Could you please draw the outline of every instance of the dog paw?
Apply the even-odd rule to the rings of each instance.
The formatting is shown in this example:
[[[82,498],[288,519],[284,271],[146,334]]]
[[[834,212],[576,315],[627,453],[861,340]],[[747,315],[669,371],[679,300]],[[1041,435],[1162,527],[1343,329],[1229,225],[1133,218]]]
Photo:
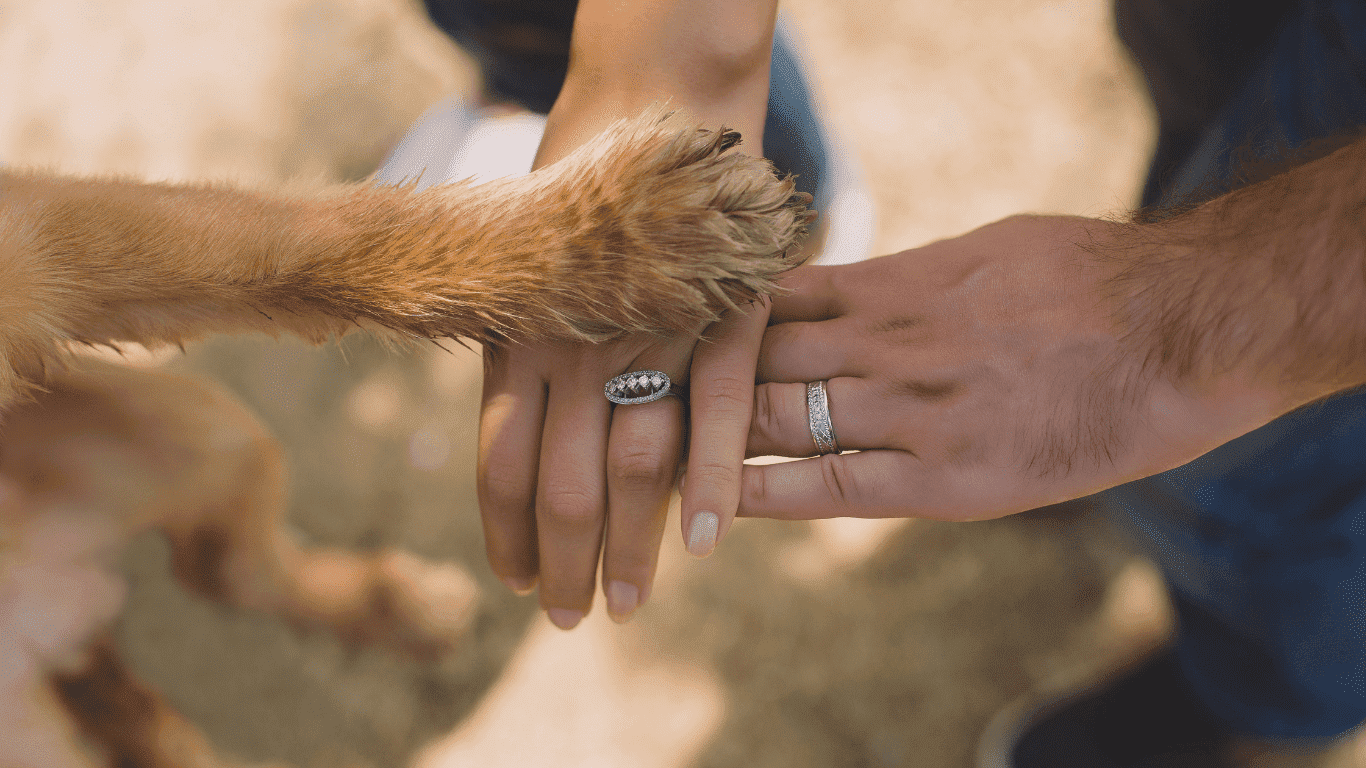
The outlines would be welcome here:
[[[507,186],[528,185],[515,191],[524,204],[519,213],[508,212],[526,234],[510,237],[511,242],[534,236],[540,259],[532,266],[539,283],[522,298],[524,315],[547,314],[568,326],[568,336],[596,340],[624,331],[663,333],[692,330],[719,317],[719,312],[770,293],[775,276],[795,265],[795,250],[813,217],[809,195],[797,192],[791,178],[779,179],[769,161],[731,150],[742,140],[733,129],[710,130],[681,114],[656,109],[639,118],[618,123],[559,162]]]
[[[455,649],[473,621],[479,601],[479,589],[474,579],[462,568],[452,563],[433,563],[402,550],[386,549],[376,553],[357,553],[339,549],[321,548],[300,550],[287,556],[268,588],[254,594],[249,604],[278,614],[302,629],[325,629],[352,643],[384,643],[417,655],[431,656]]]
[[[383,635],[415,652],[438,653],[450,649],[462,638],[472,623],[479,601],[479,589],[473,578],[462,568],[452,563],[438,563],[427,561],[403,550],[387,550],[379,555],[375,588],[383,609],[377,619],[385,625]]]

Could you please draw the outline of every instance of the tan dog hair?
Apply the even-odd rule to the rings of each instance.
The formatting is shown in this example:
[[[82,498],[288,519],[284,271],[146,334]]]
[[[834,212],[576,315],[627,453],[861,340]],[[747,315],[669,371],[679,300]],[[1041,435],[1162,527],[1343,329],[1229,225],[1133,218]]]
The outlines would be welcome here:
[[[129,180],[65,178],[26,171],[0,171],[0,611],[0,720],[20,730],[0,728],[0,766],[229,766],[200,733],[125,669],[107,632],[122,606],[124,585],[113,564],[132,534],[162,528],[171,540],[173,569],[183,582],[203,594],[359,639],[386,641],[420,653],[450,649],[471,615],[478,592],[465,572],[392,549],[372,554],[301,548],[279,529],[288,496],[284,464],[274,440],[246,410],[218,390],[162,373],[65,359],[70,345],[177,344],[212,333],[288,332],[319,343],[361,327],[391,339],[596,340],[627,332],[665,333],[698,327],[729,307],[761,296],[790,262],[811,215],[790,180],[779,180],[766,161],[730,151],[739,134],[709,130],[661,110],[616,125],[562,161],[522,178],[428,189],[360,185],[291,192],[251,192],[224,187],[147,184]]]
[[[157,185],[0,171],[0,344],[0,408],[9,402],[57,355],[62,343],[172,345],[209,333],[284,330],[318,343],[358,325],[411,337],[593,339],[624,331],[660,332],[690,328],[738,301],[756,298],[789,263],[782,258],[808,221],[791,181],[778,181],[766,161],[727,151],[740,135],[649,117],[616,125],[563,160],[528,176],[473,186],[466,181],[417,193],[395,187],[353,186],[296,195],[251,193],[210,186]]]

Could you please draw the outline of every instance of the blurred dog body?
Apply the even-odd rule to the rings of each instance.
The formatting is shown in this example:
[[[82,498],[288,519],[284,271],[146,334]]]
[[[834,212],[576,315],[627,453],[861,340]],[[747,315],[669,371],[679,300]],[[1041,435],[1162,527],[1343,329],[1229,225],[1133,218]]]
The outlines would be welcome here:
[[[0,171],[0,410],[0,765],[25,767],[226,765],[197,731],[122,666],[107,632],[125,597],[116,557],[134,534],[152,527],[166,531],[176,576],[199,593],[243,607],[273,611],[302,626],[325,628],[355,640],[389,642],[418,653],[440,653],[457,642],[478,596],[471,578],[456,566],[432,564],[395,549],[368,554],[298,547],[279,527],[288,497],[285,468],[274,440],[244,408],[215,389],[163,373],[66,358],[70,345],[177,344],[209,333],[288,332],[318,343],[360,327],[391,339],[599,339],[625,332],[667,333],[694,326],[767,289],[809,219],[803,199],[763,161],[728,151],[739,135],[702,129],[680,117],[655,113],[617,125],[561,162],[519,179],[432,188],[357,186],[282,194]]]

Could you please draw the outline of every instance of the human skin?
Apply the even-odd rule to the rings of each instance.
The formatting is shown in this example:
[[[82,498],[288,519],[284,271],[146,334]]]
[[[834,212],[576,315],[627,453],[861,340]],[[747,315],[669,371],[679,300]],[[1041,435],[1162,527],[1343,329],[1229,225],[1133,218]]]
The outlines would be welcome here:
[[[681,488],[684,538],[693,554],[705,554],[724,538],[736,514],[767,517],[912,516],[969,519],[996,517],[1081,496],[1174,468],[1305,403],[1366,381],[1366,290],[1362,278],[1363,144],[1353,146],[1161,222],[1127,223],[1060,217],[1013,218],[965,236],[860,265],[796,269],[771,308],[751,305],[708,328],[691,361],[690,450]],[[605,530],[604,585],[612,617],[622,620],[648,596],[674,452],[682,427],[675,402],[598,412],[601,381],[629,368],[684,369],[689,338],[658,347],[635,337],[601,349],[525,349],[522,368],[492,359],[483,433],[481,473],[491,563],[510,584],[528,589],[541,577],[543,604],[560,627],[574,626],[592,602],[592,567]],[[742,466],[745,455],[812,455],[802,382],[830,379],[833,420],[843,445],[863,452],[771,466]],[[688,536],[695,520],[716,519],[711,536]],[[565,394],[561,416],[546,401],[557,380]],[[613,91],[599,85],[576,98]],[[629,599],[612,599],[624,583]]]
[[[1175,216],[1143,224],[1065,217],[1014,217],[951,240],[850,266],[797,269],[785,277],[770,312],[754,312],[744,339],[750,344],[765,321],[746,455],[813,456],[803,382],[828,380],[831,417],[842,448],[860,452],[764,466],[736,466],[736,485],[706,490],[707,496],[739,499],[721,514],[771,518],[918,517],[958,520],[993,518],[1079,497],[1173,468],[1306,403],[1366,382],[1366,140]],[[702,344],[696,354],[692,376],[737,375],[727,359],[740,356],[734,348]],[[682,492],[685,513],[701,509],[691,477]]]
[[[611,617],[622,622],[649,598],[670,494],[681,458],[685,413],[676,398],[613,409],[602,393],[607,380],[629,370],[660,370],[685,383],[695,342],[704,327],[700,326],[675,336],[633,335],[600,344],[528,344],[517,341],[486,348],[478,472],[479,497],[490,567],[512,590],[525,593],[539,586],[539,601],[557,627],[572,629],[592,607],[598,559],[602,552],[602,584]],[[766,108],[776,1],[735,3],[724,0],[679,0],[668,2],[582,0],[576,14],[567,79],[549,117],[534,167],[554,162],[618,118],[637,114],[659,101],[684,109],[704,124],[737,128],[744,139],[738,150],[759,156]],[[733,405],[744,412],[695,413],[691,461],[717,463],[712,445],[732,452],[745,441],[751,400],[747,385]],[[694,401],[708,396],[705,388],[691,392]],[[725,467],[739,461],[726,454]]]

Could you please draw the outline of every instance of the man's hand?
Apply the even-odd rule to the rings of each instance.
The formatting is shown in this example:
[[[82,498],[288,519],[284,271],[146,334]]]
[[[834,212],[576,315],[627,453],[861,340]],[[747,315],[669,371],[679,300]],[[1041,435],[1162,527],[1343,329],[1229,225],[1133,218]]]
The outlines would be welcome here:
[[[910,516],[960,520],[992,518],[1069,499],[1173,468],[1265,423],[1285,409],[1280,397],[1240,375],[1184,375],[1180,381],[1152,362],[1127,321],[1130,296],[1115,296],[1113,279],[1123,264],[1094,256],[1133,232],[1131,227],[1096,220],[1041,216],[1011,218],[955,239],[850,266],[798,269],[782,282],[792,292],[775,299],[760,358],[748,455],[812,456],[815,452],[808,421],[805,382],[827,380],[833,426],[841,448],[861,452],[744,469],[739,515],[778,518]],[[700,346],[695,367],[708,366],[710,351]],[[1126,258],[1158,258],[1161,254],[1128,254]]]

